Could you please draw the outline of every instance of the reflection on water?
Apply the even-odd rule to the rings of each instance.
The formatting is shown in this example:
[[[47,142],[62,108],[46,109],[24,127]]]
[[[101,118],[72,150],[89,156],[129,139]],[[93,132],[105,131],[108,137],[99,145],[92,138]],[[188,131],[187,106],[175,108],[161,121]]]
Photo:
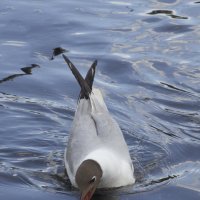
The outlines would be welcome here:
[[[51,59],[52,61],[54,58],[54,57],[66,52],[67,52],[67,50],[60,47],[57,47],[53,49],[53,51]]]
[[[0,1],[0,26],[1,30],[0,41],[0,58],[1,62],[0,85],[0,199],[59,199],[79,199],[79,191],[72,187],[65,172],[63,157],[65,147],[75,110],[79,88],[70,72],[66,68],[65,62],[60,54],[65,53],[76,63],[80,66],[81,73],[86,74],[89,66],[93,60],[98,59],[98,65],[94,85],[102,89],[108,108],[119,123],[129,147],[135,169],[136,185],[109,190],[98,190],[93,199],[174,199],[199,199],[200,178],[200,138],[199,134],[200,128],[200,106],[199,33],[199,1],[193,2],[173,0],[144,1],[138,0],[133,2],[111,1],[76,1],[68,0],[52,1],[48,5],[42,1],[30,1],[21,0],[16,3],[12,1]],[[27,66],[21,68],[16,66]]]
[[[41,67],[39,65],[35,64],[30,64],[32,65],[28,67],[24,67],[20,69],[27,74],[32,74],[32,69],[39,67]]]
[[[5,81],[10,81],[16,78],[17,77],[19,77],[27,74],[14,74],[9,76],[8,76],[0,80],[0,83],[7,82]]]
[[[176,87],[172,85],[166,83],[160,82],[161,84],[175,90],[179,90],[178,91],[189,93],[187,91]]]
[[[1,83],[8,81],[11,81],[18,77],[26,75],[28,75],[32,74],[32,69],[34,68],[41,67],[39,65],[35,64],[30,64],[32,65],[28,67],[24,67],[20,69],[25,73],[23,74],[16,74],[10,75],[0,80],[0,84]]]
[[[179,34],[177,33],[189,32],[193,30],[191,25],[185,25],[169,24],[164,25],[166,26],[161,26],[154,29],[156,32],[167,32],[175,33]]]
[[[180,19],[188,19],[188,17],[179,16],[172,13],[174,12],[170,10],[154,10],[148,13],[148,14],[152,15],[163,14],[169,16],[173,18]]]

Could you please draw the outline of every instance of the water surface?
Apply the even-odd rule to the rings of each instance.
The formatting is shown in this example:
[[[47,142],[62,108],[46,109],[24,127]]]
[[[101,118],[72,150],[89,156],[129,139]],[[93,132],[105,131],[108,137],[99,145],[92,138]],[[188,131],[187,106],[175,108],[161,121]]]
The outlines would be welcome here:
[[[79,193],[71,186],[64,169],[63,154],[74,114],[79,91],[79,87],[60,54],[64,52],[80,70],[84,75],[94,60],[98,58],[98,65],[96,77],[94,84],[102,89],[106,103],[110,111],[119,123],[129,147],[135,168],[136,184],[132,186],[108,191],[99,191],[93,199],[194,199],[200,199],[200,69],[199,64],[200,42],[199,1],[175,0],[160,0],[112,1],[98,0],[92,1],[68,0],[50,1],[0,0],[0,68],[0,178],[0,199],[14,200],[21,199],[79,199]]]

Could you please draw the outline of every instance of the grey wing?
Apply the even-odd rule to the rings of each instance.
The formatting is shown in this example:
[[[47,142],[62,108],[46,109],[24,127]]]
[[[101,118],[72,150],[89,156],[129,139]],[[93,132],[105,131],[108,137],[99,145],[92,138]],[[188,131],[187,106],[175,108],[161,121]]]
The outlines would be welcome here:
[[[106,111],[102,113],[93,113],[92,116],[94,120],[96,127],[98,136],[102,141],[103,143],[107,145],[119,154],[121,154],[128,159],[130,159],[130,157],[127,144],[126,143],[122,132],[118,124],[115,119],[111,116],[109,112]]]
[[[79,165],[81,161],[89,152],[99,144],[98,139],[96,132],[96,128],[93,120],[90,115],[80,115],[77,117],[75,117],[73,123],[70,136],[68,141],[66,155],[66,159],[68,163],[70,169],[73,174],[75,169],[77,165]]]

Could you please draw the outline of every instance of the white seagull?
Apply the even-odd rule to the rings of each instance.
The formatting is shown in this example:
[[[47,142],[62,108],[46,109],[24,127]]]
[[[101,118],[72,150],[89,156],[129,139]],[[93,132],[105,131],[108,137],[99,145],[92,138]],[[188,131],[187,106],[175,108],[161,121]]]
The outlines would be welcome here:
[[[78,82],[81,88],[77,109],[75,114],[71,131],[64,157],[66,170],[72,185],[80,190],[81,194],[81,200],[90,200],[96,189],[97,188],[114,188],[133,184],[135,183],[134,170],[127,145],[125,141],[120,127],[110,114],[106,106],[101,93],[100,90],[92,88],[97,61],[94,62],[88,72],[85,79],[84,79],[76,68],[68,58],[63,54],[65,60]]]

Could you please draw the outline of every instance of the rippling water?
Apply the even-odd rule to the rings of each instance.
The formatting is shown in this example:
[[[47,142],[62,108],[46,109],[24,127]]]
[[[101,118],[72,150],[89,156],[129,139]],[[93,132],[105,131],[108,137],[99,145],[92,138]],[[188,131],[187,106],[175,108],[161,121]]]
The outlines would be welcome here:
[[[64,149],[75,110],[79,87],[59,54],[64,52],[74,63],[84,75],[94,59],[98,59],[98,69],[94,84],[102,89],[109,109],[121,126],[130,150],[135,169],[137,181],[134,186],[108,191],[99,191],[93,199],[200,199],[200,68],[199,64],[200,42],[200,1],[190,0],[165,0],[107,1],[103,0],[85,1],[77,0],[41,1],[37,0],[27,1],[1,0],[0,9],[0,111],[0,199],[53,199],[79,199],[79,193],[71,187],[64,170],[63,155]]]

